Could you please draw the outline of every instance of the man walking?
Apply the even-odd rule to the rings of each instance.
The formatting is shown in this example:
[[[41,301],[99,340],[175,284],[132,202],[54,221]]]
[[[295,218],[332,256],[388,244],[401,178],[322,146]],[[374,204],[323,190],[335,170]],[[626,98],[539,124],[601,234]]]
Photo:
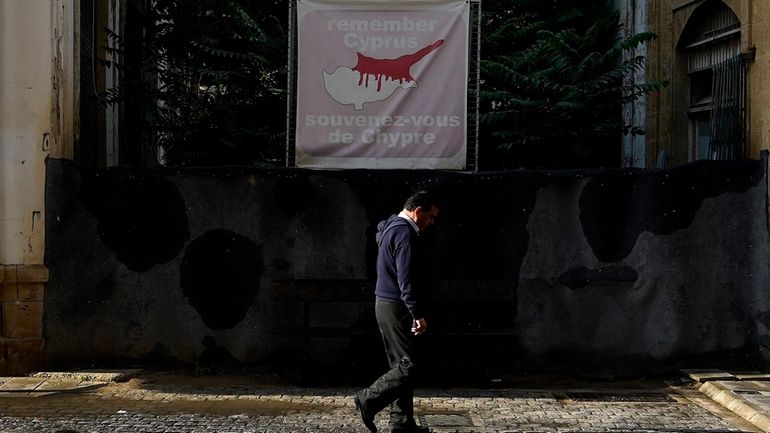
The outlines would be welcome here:
[[[391,369],[369,386],[354,395],[354,401],[365,425],[373,433],[377,431],[374,421],[375,415],[387,406],[391,405],[389,425],[391,433],[429,433],[429,428],[417,426],[414,420],[413,395],[415,367],[418,363],[416,349],[416,338],[428,330],[423,308],[424,289],[421,285],[419,256],[419,234],[434,222],[438,214],[438,208],[432,195],[425,191],[420,191],[408,198],[401,212],[379,223],[376,238],[378,245],[375,313]]]

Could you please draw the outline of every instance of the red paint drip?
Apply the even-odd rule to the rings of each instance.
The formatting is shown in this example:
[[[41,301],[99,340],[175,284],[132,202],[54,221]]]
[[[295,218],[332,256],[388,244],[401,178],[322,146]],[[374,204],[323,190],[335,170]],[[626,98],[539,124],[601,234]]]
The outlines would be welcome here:
[[[358,52],[358,60],[357,65],[352,69],[360,73],[358,85],[368,87],[369,77],[372,74],[377,81],[377,91],[381,90],[383,77],[392,80],[399,80],[400,85],[405,81],[410,82],[414,80],[410,72],[411,67],[423,58],[443,44],[445,40],[441,39],[432,44],[421,49],[414,53],[401,56],[395,59],[377,59],[366,56]]]

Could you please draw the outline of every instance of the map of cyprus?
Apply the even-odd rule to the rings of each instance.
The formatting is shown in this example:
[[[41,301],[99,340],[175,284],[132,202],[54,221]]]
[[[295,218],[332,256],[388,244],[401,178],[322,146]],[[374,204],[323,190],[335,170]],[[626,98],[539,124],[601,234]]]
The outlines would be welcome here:
[[[343,105],[353,105],[355,110],[363,110],[364,104],[388,99],[400,88],[406,89],[417,87],[417,82],[411,73],[411,69],[414,65],[443,44],[445,40],[441,39],[411,54],[407,54],[394,59],[380,59],[369,57],[357,52],[358,59],[355,67],[340,66],[331,74],[323,70],[324,87],[329,96],[337,102]]]

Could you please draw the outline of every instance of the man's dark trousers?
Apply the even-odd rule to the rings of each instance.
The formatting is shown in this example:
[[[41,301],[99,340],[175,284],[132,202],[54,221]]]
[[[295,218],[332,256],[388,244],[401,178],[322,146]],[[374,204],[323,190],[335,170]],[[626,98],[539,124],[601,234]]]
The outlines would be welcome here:
[[[415,344],[415,337],[411,331],[413,320],[411,315],[405,305],[399,301],[382,300],[378,298],[375,305],[375,313],[391,369],[377,380],[368,388],[362,391],[361,395],[369,407],[376,412],[391,404],[390,423],[391,429],[408,429],[414,427],[413,392],[414,388],[413,379],[416,355]]]

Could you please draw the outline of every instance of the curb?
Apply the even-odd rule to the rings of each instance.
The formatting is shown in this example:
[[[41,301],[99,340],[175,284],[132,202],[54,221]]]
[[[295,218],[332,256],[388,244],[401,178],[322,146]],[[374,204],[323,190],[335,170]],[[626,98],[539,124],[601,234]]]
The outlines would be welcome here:
[[[58,393],[77,392],[89,391],[116,382],[125,382],[143,371],[139,369],[128,369],[124,370],[95,370],[64,372],[40,372],[21,377],[0,377],[0,396],[30,396],[34,397]]]
[[[713,382],[709,381],[702,384],[697,390],[702,393],[760,429],[765,432],[770,432],[770,416],[761,408],[745,400],[736,393],[718,382]]]
[[[56,378],[50,379],[40,377],[36,378],[28,377],[13,377],[9,378],[0,378],[0,397],[11,395],[26,395],[30,396],[47,395],[56,393],[88,391],[107,385],[107,382],[89,381],[83,381],[76,379],[60,379]]]
[[[87,370],[68,372],[40,372],[28,375],[30,377],[52,379],[63,379],[78,380],[86,382],[105,382],[109,383],[118,382],[124,382],[144,371],[140,369],[124,369],[122,370]]]

